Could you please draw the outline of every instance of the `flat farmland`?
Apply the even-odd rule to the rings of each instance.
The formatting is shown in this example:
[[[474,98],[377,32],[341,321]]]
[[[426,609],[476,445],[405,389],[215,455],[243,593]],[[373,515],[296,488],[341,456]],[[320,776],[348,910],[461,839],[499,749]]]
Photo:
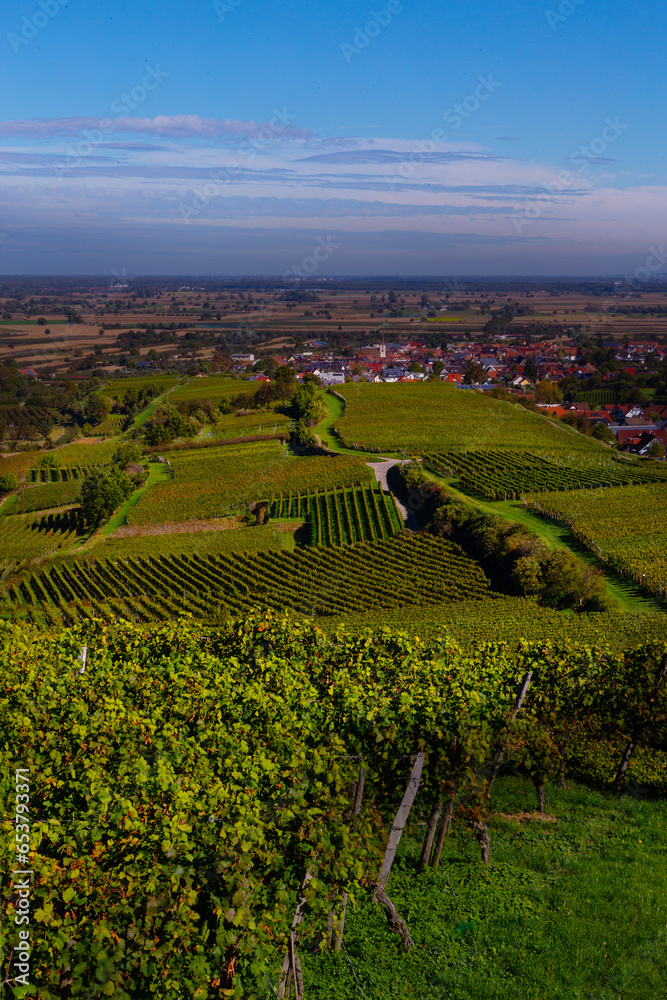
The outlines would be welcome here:
[[[164,452],[174,470],[174,478],[150,489],[131,511],[128,523],[137,525],[222,516],[245,509],[251,502],[281,494],[298,493],[373,481],[372,472],[361,458],[350,456],[294,458],[280,441],[269,441],[214,448]]]
[[[518,405],[506,403],[435,381],[421,383],[381,384],[348,383],[337,389],[346,401],[345,414],[335,425],[345,445],[392,451],[402,449],[416,453],[433,450],[490,447],[500,449],[529,449],[545,453],[573,453],[601,457],[609,454],[598,442],[573,432],[565,425],[557,426],[551,421]]]

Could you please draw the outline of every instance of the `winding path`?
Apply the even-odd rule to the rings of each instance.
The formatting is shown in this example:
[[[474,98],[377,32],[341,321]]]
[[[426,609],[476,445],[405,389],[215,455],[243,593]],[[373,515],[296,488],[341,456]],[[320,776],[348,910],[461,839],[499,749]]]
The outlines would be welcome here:
[[[366,464],[373,470],[377,480],[385,492],[390,492],[393,496],[397,506],[403,518],[405,526],[412,530],[416,531],[420,529],[419,523],[414,511],[410,510],[398,497],[395,492],[388,483],[388,474],[389,470],[400,463],[394,459],[383,459],[376,462],[367,462]]]

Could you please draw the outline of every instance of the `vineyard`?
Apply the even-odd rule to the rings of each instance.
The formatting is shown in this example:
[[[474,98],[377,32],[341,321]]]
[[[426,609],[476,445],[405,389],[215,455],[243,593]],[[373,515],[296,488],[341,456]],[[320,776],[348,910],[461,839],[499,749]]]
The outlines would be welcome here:
[[[183,528],[183,532],[154,533],[143,535],[126,535],[124,530],[104,539],[101,546],[95,546],[95,557],[115,560],[129,558],[139,559],[147,557],[197,554],[201,556],[255,552],[269,549],[280,550],[288,547],[293,536],[289,531],[275,530],[272,524],[247,526],[222,530],[203,530],[186,522],[178,525]],[[215,522],[208,522],[209,526],[215,528]]]
[[[550,493],[529,499],[532,505],[544,513],[568,525],[576,538],[603,561],[619,572],[629,575],[637,583],[664,597],[667,590],[667,483],[613,488],[602,491],[583,490],[571,493]]]
[[[336,423],[335,430],[345,447],[396,452],[404,450],[414,455],[430,451],[465,450],[472,448],[518,449],[563,454],[573,453],[600,457],[608,455],[608,451],[592,438],[577,434],[567,427],[516,405],[496,400],[479,393],[456,388],[439,380],[418,383],[384,384],[351,383],[340,386],[337,391],[346,400],[345,415]]]
[[[94,437],[106,437],[118,435],[122,432],[124,426],[128,419],[127,417],[119,414],[111,414],[105,418],[102,422],[90,430],[89,436]]]
[[[221,416],[217,422],[213,433],[215,437],[226,438],[233,438],[245,434],[265,434],[288,433],[291,421],[289,417],[277,412],[264,410],[241,415],[229,414]]]
[[[618,402],[618,392],[614,389],[598,389],[596,390],[591,390],[575,393],[573,398],[575,402],[587,402],[593,407],[597,407],[603,405],[612,405]]]
[[[4,560],[24,561],[40,558],[68,548],[76,539],[81,531],[77,510],[70,510],[64,512],[46,515],[36,519],[28,517],[0,517],[0,557]]]
[[[212,448],[165,452],[175,473],[171,482],[156,484],[130,512],[129,524],[136,525],[222,516],[242,510],[252,502],[287,492],[300,493],[373,481],[372,473],[361,457],[348,456],[296,458],[290,455],[282,441],[268,441]]]
[[[123,398],[128,390],[139,391],[146,388],[157,389],[161,394],[179,384],[180,379],[176,376],[159,376],[151,375],[147,377],[130,377],[114,380],[103,387],[99,390],[101,394],[115,401]]]
[[[450,641],[425,644],[389,630],[371,637],[340,632],[331,640],[310,624],[254,613],[212,631],[178,619],[152,628],[125,622],[81,626],[49,635],[14,624],[0,632],[4,652],[0,792],[7,807],[0,856],[3,870],[29,876],[31,988],[22,995],[53,1000],[64,995],[131,1000],[141,997],[322,998],[540,997],[612,996],[607,983],[631,983],[616,993],[632,1000],[658,1000],[664,995],[667,910],[664,803],[619,795],[626,786],[643,796],[664,794],[667,643],[647,643],[617,654],[605,647],[526,642],[510,652],[491,643],[466,652]],[[19,949],[21,896],[9,877],[2,884],[2,954]],[[390,981],[380,984],[364,962],[363,987],[355,967],[365,959],[352,930],[360,913],[374,929],[360,944],[390,962]],[[564,788],[579,774],[605,791]],[[545,821],[519,824],[528,805]]]
[[[293,518],[309,522],[311,529],[311,544],[321,547],[331,547],[361,541],[375,541],[389,538],[403,527],[392,496],[373,486],[362,487],[338,488],[309,494],[274,498],[269,505],[269,516],[273,518]]]
[[[26,478],[29,483],[36,484],[66,482],[73,480],[82,480],[91,470],[91,466],[68,466],[32,468],[29,471]]]
[[[538,605],[532,597],[505,597],[501,599],[464,601],[442,606],[415,606],[385,611],[362,611],[324,622],[322,626],[329,634],[339,627],[355,630],[390,628],[393,632],[399,630],[427,641],[435,641],[446,635],[466,647],[490,640],[507,643],[513,648],[523,639],[538,641],[569,641],[593,644],[608,643],[616,650],[652,639],[663,639],[667,633],[667,613],[657,611],[653,613],[603,612],[571,614]]]
[[[258,382],[251,382],[226,376],[213,376],[193,379],[186,384],[181,384],[170,393],[169,399],[171,403],[176,404],[180,402],[201,401],[209,401],[213,403],[219,403],[241,394],[249,394],[254,395],[262,383]]]
[[[93,617],[130,617],[141,621],[170,620],[185,610],[204,620],[228,611],[242,616],[254,605],[308,615],[346,615],[361,607],[389,609],[411,604],[436,604],[493,597],[489,583],[479,566],[452,543],[428,535],[343,546],[334,550],[306,548],[290,552],[265,551],[207,558],[193,555],[112,561],[103,559],[56,565],[25,577],[10,587],[5,597],[13,612],[24,612],[36,623],[70,622]]]
[[[493,500],[519,500],[522,493],[585,489],[657,482],[667,483],[667,466],[654,462],[628,462],[616,460],[602,455],[594,462],[571,462],[566,456],[549,458],[523,451],[484,449],[464,452],[454,451],[425,453],[423,457],[426,466],[443,475],[458,478],[463,487]]]
[[[9,508],[9,513],[18,514],[41,510],[45,510],[77,503],[80,496],[81,484],[80,480],[73,478],[70,480],[50,483],[43,485],[28,486],[21,492],[16,503]]]

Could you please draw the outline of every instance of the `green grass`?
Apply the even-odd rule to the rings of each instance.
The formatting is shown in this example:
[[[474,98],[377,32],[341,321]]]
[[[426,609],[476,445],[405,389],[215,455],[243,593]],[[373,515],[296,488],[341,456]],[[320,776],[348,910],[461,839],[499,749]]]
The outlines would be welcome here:
[[[635,580],[645,579],[648,585],[664,594],[667,589],[667,483],[649,485],[625,486],[601,490],[579,490],[563,494],[557,493],[541,494],[535,499],[545,513],[561,519],[571,526],[573,534],[585,545],[614,567],[632,575]]]
[[[408,954],[402,953],[380,910],[360,893],[356,907],[349,906],[345,927],[346,954],[301,954],[307,998],[318,1000],[446,1000],[664,1000],[667,973],[667,802],[617,798],[572,783],[566,791],[549,786],[547,811],[557,817],[557,823],[516,823],[502,819],[490,819],[491,863],[487,870],[480,864],[478,846],[461,824],[454,824],[453,834],[445,843],[442,868],[419,871],[418,862],[425,806],[416,805],[412,831],[404,837],[388,885],[388,893],[407,922],[416,947]],[[498,781],[491,805],[494,812],[513,813],[536,808],[533,787],[515,776]]]
[[[656,611],[659,605],[629,579],[600,564],[598,560],[580,544],[566,525],[555,522],[526,507],[519,502],[507,501],[487,501],[457,490],[451,480],[424,469],[424,477],[445,487],[460,500],[487,514],[504,517],[508,521],[523,524],[536,534],[551,548],[563,547],[568,548],[591,565],[603,570],[606,581],[607,592],[618,608],[631,613]],[[554,497],[573,497],[583,491],[571,491],[566,493],[553,494]],[[610,488],[594,491],[601,498],[616,491]]]
[[[152,462],[149,466],[149,475],[145,485],[134,492],[105,525],[102,530],[102,534],[106,537],[110,536],[122,525],[126,523],[129,513],[149,489],[159,482],[169,481],[171,477],[168,468],[164,463]]]

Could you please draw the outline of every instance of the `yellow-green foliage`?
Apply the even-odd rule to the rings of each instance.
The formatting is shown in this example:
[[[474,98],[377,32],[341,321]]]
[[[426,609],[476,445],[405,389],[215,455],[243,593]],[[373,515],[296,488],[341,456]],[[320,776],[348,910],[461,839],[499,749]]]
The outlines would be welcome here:
[[[278,493],[299,492],[372,480],[372,474],[361,458],[350,456],[296,458],[288,454],[286,447],[279,440],[222,447],[164,452],[174,468],[173,481],[158,484],[133,508],[129,520],[130,525],[215,517],[242,510],[252,501],[270,498]]]
[[[540,494],[536,501],[541,510],[567,523],[580,541],[614,567],[632,575],[635,580],[663,593],[667,590],[667,483],[638,486],[628,486],[598,490],[580,490],[571,492]]]
[[[531,449],[547,452],[579,452],[608,455],[608,450],[593,439],[574,433],[564,425],[558,425],[541,415],[526,410],[521,406],[495,400],[478,392],[463,390],[437,380],[418,383],[383,384],[347,383],[338,390],[346,400],[345,414],[335,425],[348,447],[355,444],[395,451],[401,448],[416,453],[454,448],[482,447]]]

